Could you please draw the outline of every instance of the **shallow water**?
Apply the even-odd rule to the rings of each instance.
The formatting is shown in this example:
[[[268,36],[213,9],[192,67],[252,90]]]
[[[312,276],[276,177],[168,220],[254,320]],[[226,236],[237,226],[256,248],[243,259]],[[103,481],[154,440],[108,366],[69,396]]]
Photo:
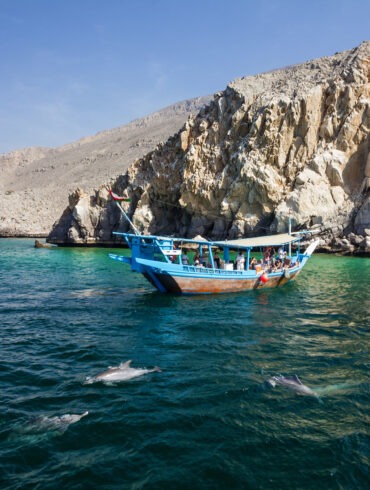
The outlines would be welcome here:
[[[109,259],[107,249],[33,249],[33,240],[1,239],[0,244],[0,309],[1,331],[0,377],[2,400],[0,407],[0,489],[226,489],[369,488],[369,347],[370,263],[368,259],[315,255],[296,281],[281,289],[213,296],[181,297],[157,293],[141,276],[130,273],[127,266]],[[160,367],[162,371],[108,386],[100,383],[84,385],[85,378],[131,358],[133,367]],[[304,384],[317,391],[321,398],[300,396],[281,387],[270,388],[266,382],[269,376],[297,374]],[[58,429],[37,425],[38,421],[65,414],[80,414],[90,412],[79,421]]]

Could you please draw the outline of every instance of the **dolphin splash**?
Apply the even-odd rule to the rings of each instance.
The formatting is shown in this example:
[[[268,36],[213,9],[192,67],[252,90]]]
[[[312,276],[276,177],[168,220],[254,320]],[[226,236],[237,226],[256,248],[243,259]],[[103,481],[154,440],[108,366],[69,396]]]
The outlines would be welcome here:
[[[299,394],[303,395],[312,396],[316,398],[319,398],[317,394],[313,390],[307,386],[303,384],[296,374],[292,376],[286,376],[288,377],[280,376],[274,376],[270,378],[267,382],[273,387],[279,385],[287,388],[292,390]]]
[[[84,384],[91,384],[96,382],[111,383],[123,381],[127,381],[134,378],[141,376],[148,373],[157,372],[161,372],[161,369],[157,366],[151,369],[131,368],[130,365],[132,361],[130,360],[115,367],[110,367],[106,370],[92,377],[86,377]]]

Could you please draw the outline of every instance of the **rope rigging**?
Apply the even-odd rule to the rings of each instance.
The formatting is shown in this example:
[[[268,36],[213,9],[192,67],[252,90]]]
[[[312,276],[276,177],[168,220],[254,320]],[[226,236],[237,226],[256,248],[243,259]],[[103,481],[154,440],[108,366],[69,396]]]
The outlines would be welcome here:
[[[127,197],[120,197],[113,193],[110,188],[109,192],[111,196],[118,206],[136,233],[137,231],[132,223],[127,216],[127,215],[122,208],[117,202],[129,202],[132,200]],[[187,211],[184,207],[178,204],[171,203],[160,199],[151,199],[151,203],[159,203],[175,208],[179,209],[183,211]],[[207,211],[207,217],[217,219],[222,219],[229,224],[233,222],[234,218],[228,218],[224,216],[219,214],[214,214]],[[255,227],[255,230],[265,230],[263,231],[269,230],[269,227],[259,225]],[[193,216],[202,216],[201,213],[194,213]]]

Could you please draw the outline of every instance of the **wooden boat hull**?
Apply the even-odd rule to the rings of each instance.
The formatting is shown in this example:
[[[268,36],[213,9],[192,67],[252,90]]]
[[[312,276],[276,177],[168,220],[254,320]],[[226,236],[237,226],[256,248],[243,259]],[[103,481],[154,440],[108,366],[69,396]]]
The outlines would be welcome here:
[[[227,279],[211,277],[204,278],[200,277],[187,277],[171,275],[167,273],[147,272],[142,275],[159,290],[158,283],[163,287],[162,291],[177,294],[210,294],[240,292],[256,289],[280,287],[295,279],[300,270],[296,270],[287,277],[284,273],[272,276],[267,276],[267,282],[262,282],[260,277],[250,278],[243,278]]]

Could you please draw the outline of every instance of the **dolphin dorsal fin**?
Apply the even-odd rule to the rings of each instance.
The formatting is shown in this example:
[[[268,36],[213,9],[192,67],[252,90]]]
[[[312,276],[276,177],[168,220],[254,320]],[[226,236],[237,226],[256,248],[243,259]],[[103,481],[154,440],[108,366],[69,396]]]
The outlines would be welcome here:
[[[302,383],[298,376],[297,375],[293,375],[292,378],[294,381],[301,385],[302,385]]]
[[[123,363],[121,363],[119,367],[122,368],[129,368],[132,361],[133,360],[129,360]]]

